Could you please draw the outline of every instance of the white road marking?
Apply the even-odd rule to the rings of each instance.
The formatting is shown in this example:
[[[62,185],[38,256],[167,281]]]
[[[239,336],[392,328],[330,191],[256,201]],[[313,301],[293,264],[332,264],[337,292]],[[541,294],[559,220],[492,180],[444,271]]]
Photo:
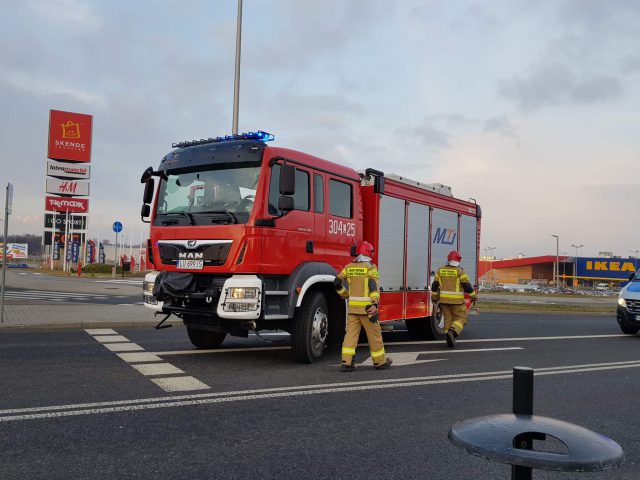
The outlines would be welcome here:
[[[393,367],[402,366],[442,361],[447,360],[443,358],[438,359],[434,359],[418,360],[417,358],[419,354],[418,352],[398,352],[386,356],[393,359]],[[371,357],[369,357],[358,365],[360,366],[369,366],[373,367],[373,362]]]
[[[122,359],[122,360],[128,363],[145,362],[161,362],[162,360],[160,357],[153,353],[149,352],[136,352],[134,353],[121,353],[116,355]]]
[[[201,354],[220,353],[227,353],[255,351],[280,350],[289,350],[292,348],[289,346],[275,346],[273,347],[255,347],[219,349],[186,350],[180,351],[169,351],[153,352],[158,356],[181,355]]]
[[[170,392],[181,391],[199,390],[210,389],[210,387],[191,376],[183,376],[179,377],[168,377],[153,379],[150,380],[155,383],[166,391]]]
[[[601,338],[629,337],[629,335],[621,334],[608,334],[604,335],[587,335],[565,336],[553,336],[531,337],[494,338],[484,339],[456,339],[456,344],[461,343],[495,342],[533,341],[562,340],[596,339]],[[414,341],[392,342],[384,342],[385,346],[388,345],[425,345],[444,342],[444,340],[429,340],[427,341]],[[367,344],[358,344],[362,346]]]
[[[93,280],[93,282],[98,283],[106,283],[123,284],[138,285],[142,286],[143,280],[143,279],[136,280],[124,279],[114,279],[110,280]]]
[[[116,353],[122,360],[129,363],[148,362],[162,362],[162,359],[153,353],[144,351],[144,348],[111,330],[116,335],[95,335],[94,339],[103,344],[105,347],[113,352],[129,352],[127,353]],[[154,383],[168,392],[209,389],[209,386],[190,376],[182,376],[180,377],[172,377],[153,379],[149,379]],[[170,364],[166,363],[153,363],[146,365],[132,365],[137,371],[147,376],[158,375],[176,375],[185,374],[185,372]],[[108,329],[94,329],[101,333]]]
[[[126,343],[111,343],[103,344],[106,348],[113,352],[141,351],[145,350],[144,348],[132,342],[128,342]]]
[[[128,342],[129,340],[125,337],[121,335],[106,335],[102,336],[98,336],[94,338],[101,343],[117,343]]]
[[[169,375],[184,374],[184,371],[168,363],[152,363],[148,364],[130,365],[137,370],[142,374],[147,376],[162,375]]]
[[[104,328],[106,329],[85,329],[85,333],[86,332],[90,335],[115,335],[118,333],[112,329]]]
[[[393,359],[393,366],[400,366],[437,361],[446,359],[426,360],[418,359],[419,356],[432,354],[439,355],[453,353],[467,353],[488,352],[497,351],[520,350],[524,349],[521,347],[506,347],[502,348],[490,348],[468,349],[451,349],[431,351],[403,352],[387,352],[387,356]],[[373,366],[373,362],[371,357],[369,357],[359,365],[369,365]]]
[[[132,411],[242,401],[280,398],[307,395],[313,395],[420,386],[481,381],[503,380],[512,378],[512,370],[482,372],[466,374],[372,380],[366,381],[260,389],[231,392],[214,392],[210,393],[104,402],[0,410],[0,422],[27,420]],[[535,370],[535,377],[633,368],[640,368],[640,361],[629,361],[540,368]]]
[[[109,295],[103,294],[99,294],[76,292],[45,291],[43,290],[8,290],[5,295],[19,295],[35,297],[44,296],[69,297],[101,297],[99,298],[109,297]]]

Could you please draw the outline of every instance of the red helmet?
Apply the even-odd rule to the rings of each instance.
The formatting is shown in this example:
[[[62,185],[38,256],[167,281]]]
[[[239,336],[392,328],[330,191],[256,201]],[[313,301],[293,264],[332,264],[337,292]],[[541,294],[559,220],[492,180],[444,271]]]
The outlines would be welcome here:
[[[449,261],[455,261],[460,262],[462,258],[459,252],[454,250],[450,252],[449,253],[447,259]]]
[[[356,255],[364,255],[371,258],[374,252],[374,248],[373,245],[366,241],[363,241],[358,244],[356,251]]]

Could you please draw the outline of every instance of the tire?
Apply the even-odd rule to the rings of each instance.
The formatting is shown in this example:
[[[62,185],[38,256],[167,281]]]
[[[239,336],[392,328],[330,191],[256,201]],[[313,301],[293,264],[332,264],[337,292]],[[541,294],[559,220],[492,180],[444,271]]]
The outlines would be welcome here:
[[[194,346],[199,349],[216,349],[222,344],[227,334],[223,332],[217,332],[199,329],[187,326],[187,331],[189,339]]]
[[[632,335],[636,334],[640,331],[640,327],[630,326],[624,325],[620,325],[621,330],[623,333]]]
[[[411,338],[419,340],[441,340],[445,338],[444,329],[444,319],[440,308],[438,305],[435,315],[414,319],[408,319],[404,321]]]
[[[329,336],[329,322],[327,301],[323,293],[319,291],[315,291],[307,294],[300,309],[295,315],[291,329],[291,348],[294,358],[301,363],[312,363],[321,358],[327,345],[327,341]]]

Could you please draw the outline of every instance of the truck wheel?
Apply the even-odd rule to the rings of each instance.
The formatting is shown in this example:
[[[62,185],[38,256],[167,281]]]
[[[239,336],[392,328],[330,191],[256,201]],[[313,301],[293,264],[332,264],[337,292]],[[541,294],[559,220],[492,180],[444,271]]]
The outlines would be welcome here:
[[[414,319],[410,319],[404,320],[410,335],[414,339],[425,340],[440,340],[444,339],[444,318],[439,306],[432,316]]]
[[[291,345],[294,358],[298,361],[304,363],[312,363],[321,357],[326,347],[329,331],[329,324],[327,302],[322,292],[316,291],[308,294],[299,310],[294,317],[291,332]]]
[[[640,327],[621,325],[620,326],[620,327],[623,333],[633,335],[633,334],[637,334],[640,330]]]
[[[214,349],[220,346],[226,337],[226,333],[222,332],[217,332],[193,328],[186,326],[189,339],[194,346],[199,349]]]

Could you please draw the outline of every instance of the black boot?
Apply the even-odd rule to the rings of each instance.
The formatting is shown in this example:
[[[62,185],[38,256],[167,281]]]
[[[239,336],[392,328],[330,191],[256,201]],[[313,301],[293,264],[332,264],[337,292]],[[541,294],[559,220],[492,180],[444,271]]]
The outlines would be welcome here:
[[[450,330],[447,331],[446,336],[446,342],[449,348],[455,348],[455,339],[456,335],[454,331],[450,329]]]
[[[343,372],[351,372],[356,370],[356,366],[352,363],[351,365],[343,364],[342,363],[341,370]]]
[[[375,365],[374,368],[377,370],[382,370],[390,368],[393,362],[392,359],[387,357],[385,360],[385,362],[379,365]]]

